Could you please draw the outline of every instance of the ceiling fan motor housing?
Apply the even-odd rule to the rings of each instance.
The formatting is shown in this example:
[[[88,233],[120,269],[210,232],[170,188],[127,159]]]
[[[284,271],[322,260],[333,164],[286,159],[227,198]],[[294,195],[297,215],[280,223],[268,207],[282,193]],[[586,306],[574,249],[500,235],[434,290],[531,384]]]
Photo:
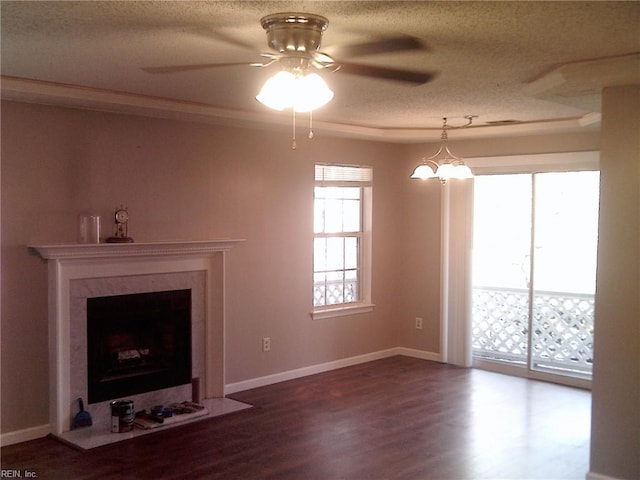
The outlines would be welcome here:
[[[323,32],[328,28],[328,19],[319,15],[302,13],[277,13],[266,16],[261,19],[261,25],[266,31],[268,44],[271,49],[281,53],[297,53],[304,54],[319,50]]]

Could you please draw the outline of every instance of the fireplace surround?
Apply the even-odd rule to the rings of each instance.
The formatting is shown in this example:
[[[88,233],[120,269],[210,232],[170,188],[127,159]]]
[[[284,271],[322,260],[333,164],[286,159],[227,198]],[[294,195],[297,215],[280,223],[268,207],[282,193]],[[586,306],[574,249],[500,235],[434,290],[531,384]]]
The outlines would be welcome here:
[[[201,241],[113,244],[31,245],[31,249],[47,261],[49,276],[50,429],[54,436],[64,439],[78,431],[71,431],[72,419],[78,408],[77,398],[88,398],[87,361],[87,299],[117,295],[140,294],[162,291],[189,290],[191,298],[191,376],[199,379],[202,399],[218,399],[224,397],[224,281],[225,259],[226,253],[243,240],[212,240]],[[175,401],[191,399],[191,384],[185,384],[129,396],[143,408],[169,400]],[[109,414],[109,400],[104,400],[86,406],[94,420],[94,431],[100,430],[102,422],[108,430]]]

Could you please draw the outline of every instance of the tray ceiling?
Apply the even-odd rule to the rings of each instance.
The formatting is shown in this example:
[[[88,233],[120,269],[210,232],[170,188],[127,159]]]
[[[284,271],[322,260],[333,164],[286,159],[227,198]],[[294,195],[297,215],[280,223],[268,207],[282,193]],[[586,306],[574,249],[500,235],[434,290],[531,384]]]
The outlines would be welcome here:
[[[333,101],[313,114],[317,129],[353,136],[368,136],[400,141],[435,140],[444,115],[452,125],[465,123],[465,115],[478,115],[474,128],[466,129],[466,135],[525,134],[533,131],[598,129],[601,88],[606,86],[640,82],[640,2],[280,2],[131,1],[52,2],[1,2],[1,65],[3,98],[127,112],[282,128],[290,122],[290,114],[274,112],[259,104],[254,98],[265,79],[277,71],[277,66],[260,69],[244,65],[159,75],[146,72],[141,68],[164,65],[260,61],[259,52],[268,51],[265,32],[260,25],[261,16],[285,10],[321,14],[330,20],[320,49],[330,51],[332,46],[364,42],[391,35],[404,34],[419,38],[429,47],[425,50],[373,55],[347,60],[389,67],[440,72],[434,81],[420,86],[354,76],[339,72],[321,73],[335,93]],[[252,48],[241,48],[237,43],[246,43]]]

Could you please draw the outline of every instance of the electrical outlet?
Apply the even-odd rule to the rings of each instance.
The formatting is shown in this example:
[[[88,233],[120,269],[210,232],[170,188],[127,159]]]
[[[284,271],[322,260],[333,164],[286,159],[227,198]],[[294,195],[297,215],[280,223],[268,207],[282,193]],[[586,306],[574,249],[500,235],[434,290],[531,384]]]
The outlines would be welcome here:
[[[267,352],[270,351],[271,342],[270,337],[263,337],[262,342],[262,350],[263,352]]]
[[[423,319],[419,317],[416,317],[415,320],[415,328],[420,330],[423,329]]]

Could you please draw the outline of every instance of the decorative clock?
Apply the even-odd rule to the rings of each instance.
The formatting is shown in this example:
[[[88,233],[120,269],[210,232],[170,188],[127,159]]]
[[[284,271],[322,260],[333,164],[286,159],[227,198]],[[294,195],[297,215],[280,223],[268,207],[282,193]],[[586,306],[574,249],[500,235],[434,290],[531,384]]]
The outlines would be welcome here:
[[[113,236],[107,238],[107,243],[130,243],[134,241],[131,237],[128,236],[128,225],[129,215],[128,210],[122,206],[116,209],[114,217],[115,223],[115,232]]]

